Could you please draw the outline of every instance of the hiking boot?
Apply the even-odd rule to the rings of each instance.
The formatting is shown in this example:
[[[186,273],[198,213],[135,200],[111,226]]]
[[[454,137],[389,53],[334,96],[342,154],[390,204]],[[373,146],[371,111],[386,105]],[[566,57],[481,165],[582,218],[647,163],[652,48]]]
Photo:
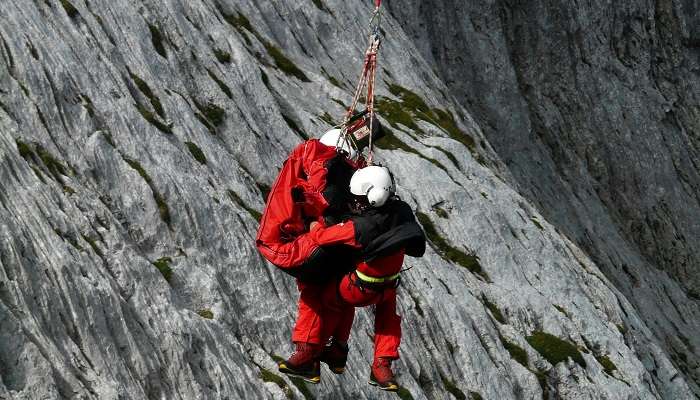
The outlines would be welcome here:
[[[398,391],[399,387],[395,380],[391,367],[391,359],[379,357],[375,360],[371,367],[371,372],[369,384],[380,387],[379,389],[387,391]]]
[[[348,347],[347,343],[342,343],[332,338],[328,342],[324,347],[320,357],[320,361],[325,363],[334,374],[342,374],[345,370],[348,352]]]
[[[320,364],[318,360],[321,350],[321,346],[317,344],[297,342],[295,351],[288,359],[279,363],[278,366],[279,371],[287,375],[300,378],[309,383],[318,384],[320,381]]]

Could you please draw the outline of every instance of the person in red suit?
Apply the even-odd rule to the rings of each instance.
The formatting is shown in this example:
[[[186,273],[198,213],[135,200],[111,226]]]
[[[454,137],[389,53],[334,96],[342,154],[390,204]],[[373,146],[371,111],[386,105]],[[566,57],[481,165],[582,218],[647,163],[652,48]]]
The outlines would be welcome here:
[[[362,248],[356,263],[356,269],[326,285],[323,295],[325,309],[322,315],[323,337],[333,337],[338,342],[347,343],[356,307],[375,305],[374,359],[371,366],[370,383],[388,391],[397,391],[399,387],[391,369],[391,362],[399,357],[398,351],[401,339],[401,318],[396,312],[396,292],[405,255],[420,257],[425,253],[425,236],[409,205],[394,195],[394,185],[389,171],[384,167],[370,166],[358,171],[353,175],[350,188],[355,197],[354,208],[356,215],[351,220],[355,233],[355,238]],[[332,370],[344,368],[347,352],[336,352],[327,355],[324,360]]]
[[[338,216],[347,213],[350,201],[349,182],[354,171],[364,165],[364,160],[356,149],[365,146],[369,140],[369,129],[362,116],[349,132],[351,137],[342,137],[340,129],[331,130],[318,139],[311,139],[297,146],[285,162],[269,194],[256,239],[256,247],[266,259],[287,273],[297,278],[297,285],[300,293],[297,318],[292,335],[296,350],[287,361],[288,373],[302,377],[316,384],[321,378],[315,372],[318,368],[318,358],[323,349],[320,314],[322,310],[321,295],[325,283],[337,276],[353,268],[351,253],[361,246],[355,241],[353,224],[338,223]],[[382,130],[376,119],[373,123],[373,140],[380,136]]]

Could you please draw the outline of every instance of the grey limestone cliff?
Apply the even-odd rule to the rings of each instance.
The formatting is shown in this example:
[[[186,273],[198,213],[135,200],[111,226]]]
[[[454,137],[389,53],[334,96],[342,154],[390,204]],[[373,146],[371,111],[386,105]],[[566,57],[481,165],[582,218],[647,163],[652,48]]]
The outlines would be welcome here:
[[[339,120],[350,101],[364,49],[371,1],[127,0],[2,0],[0,10],[0,399],[375,399],[396,397],[367,385],[373,330],[371,309],[357,312],[347,373],[338,377],[324,369],[322,383],[314,387],[277,374],[275,358],[288,356],[297,292],[294,281],[263,260],[252,244],[266,194],[288,152],[306,137],[318,136]],[[698,152],[700,125],[700,4],[694,0],[574,1],[385,1],[377,108],[391,134],[377,145],[376,157],[396,173],[399,195],[414,207],[431,243],[425,258],[408,260],[399,294],[399,312],[403,317],[402,359],[395,364],[403,399],[689,399],[700,397],[700,251],[700,179]]]

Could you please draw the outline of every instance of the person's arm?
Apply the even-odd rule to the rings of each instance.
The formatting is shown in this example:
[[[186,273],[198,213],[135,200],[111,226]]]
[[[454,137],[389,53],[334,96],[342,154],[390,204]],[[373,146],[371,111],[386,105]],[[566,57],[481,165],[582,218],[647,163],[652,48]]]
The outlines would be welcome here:
[[[309,216],[321,216],[329,204],[327,200],[323,195],[323,192],[326,188],[328,171],[326,167],[326,162],[333,157],[335,157],[335,151],[327,146],[322,144],[316,140],[310,140],[305,143],[304,149],[301,154],[303,171],[307,179],[300,180],[297,186],[298,190],[303,194],[303,205],[305,214]]]
[[[309,234],[314,242],[322,246],[339,245],[346,245],[358,248],[362,246],[355,240],[355,229],[352,220],[327,227],[320,223],[313,223]]]

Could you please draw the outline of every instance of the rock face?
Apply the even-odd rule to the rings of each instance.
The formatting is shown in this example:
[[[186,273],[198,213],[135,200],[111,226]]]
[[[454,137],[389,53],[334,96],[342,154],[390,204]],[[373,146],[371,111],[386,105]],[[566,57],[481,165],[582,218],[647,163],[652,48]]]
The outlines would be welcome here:
[[[393,398],[367,385],[373,327],[371,309],[357,312],[347,373],[338,377],[324,369],[321,385],[311,387],[276,374],[274,356],[288,356],[297,294],[294,281],[268,264],[254,250],[253,241],[265,195],[288,151],[307,136],[318,136],[339,119],[350,100],[364,49],[370,1],[306,0],[298,2],[204,1],[48,0],[3,3],[0,38],[0,399],[74,398],[126,399],[255,398]],[[400,195],[414,207],[432,245],[423,259],[409,259],[398,299],[404,334],[400,360],[396,364],[404,399],[692,399],[700,396],[700,305],[700,218],[699,140],[700,124],[700,7],[696,1],[561,2],[388,0],[383,26],[387,34],[380,58],[378,109],[391,132],[375,156],[395,172]]]

